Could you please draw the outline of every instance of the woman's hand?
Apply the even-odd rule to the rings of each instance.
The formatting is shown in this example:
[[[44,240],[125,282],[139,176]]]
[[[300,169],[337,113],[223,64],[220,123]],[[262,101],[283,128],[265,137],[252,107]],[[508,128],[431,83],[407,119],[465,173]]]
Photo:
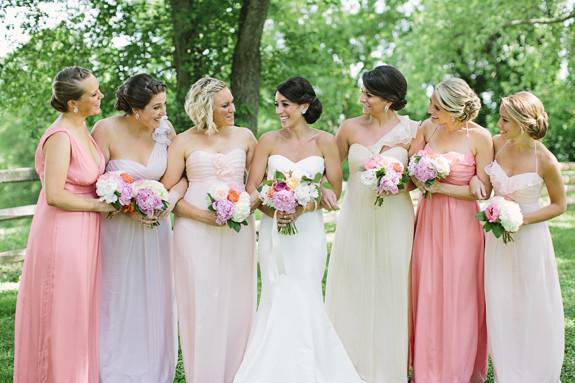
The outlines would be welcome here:
[[[414,177],[412,180],[416,187],[423,193],[430,193],[432,194],[441,192],[441,183],[437,182],[438,181],[435,182],[430,186],[427,185]]]
[[[479,200],[487,199],[485,186],[482,181],[481,181],[477,175],[476,175],[471,178],[469,185],[470,190],[473,195]]]
[[[339,210],[339,208],[337,198],[335,193],[333,190],[324,188],[322,186],[321,191],[321,207],[327,210]]]

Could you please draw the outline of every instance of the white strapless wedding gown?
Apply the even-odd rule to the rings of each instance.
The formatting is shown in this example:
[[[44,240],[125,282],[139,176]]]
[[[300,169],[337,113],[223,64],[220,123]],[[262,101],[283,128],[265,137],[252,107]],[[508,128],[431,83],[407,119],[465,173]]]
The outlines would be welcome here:
[[[295,223],[299,232],[294,236],[279,235],[271,217],[264,216],[261,222],[258,253],[261,271],[262,287],[261,300],[244,359],[233,383],[358,383],[362,382],[327,316],[323,303],[321,283],[326,260],[326,239],[322,214],[320,210],[302,214]],[[282,155],[271,155],[268,160],[268,179],[278,170],[284,171],[298,169],[313,175],[324,172],[324,159],[319,156],[309,156],[295,163]]]

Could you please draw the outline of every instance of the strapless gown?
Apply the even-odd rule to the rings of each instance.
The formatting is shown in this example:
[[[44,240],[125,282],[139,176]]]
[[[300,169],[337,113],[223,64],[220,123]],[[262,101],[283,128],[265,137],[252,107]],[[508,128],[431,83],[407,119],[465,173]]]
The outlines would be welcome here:
[[[402,162],[407,168],[408,152],[398,144],[409,144],[416,132],[417,123],[401,115],[400,123],[373,145],[368,147],[358,144],[350,145],[348,157],[350,174],[341,212],[339,216],[329,266],[326,297],[327,309],[332,322],[360,376],[368,383],[407,383],[409,340],[408,336],[409,274],[413,237],[414,213],[413,207],[408,191],[386,197],[381,207],[374,206],[376,194],[360,182],[363,163],[374,154],[379,153],[384,146],[391,147],[382,154]]]
[[[187,383],[231,383],[240,364],[245,351],[253,318],[255,314],[256,298],[255,224],[252,216],[238,234],[227,226],[217,227],[184,217],[176,217],[174,229],[175,274],[180,335],[184,366]],[[246,155],[244,149],[234,149],[224,154],[197,150],[192,152],[186,160],[186,169],[189,186],[184,199],[199,208],[208,209],[207,193],[214,182],[234,183],[243,191]]]
[[[562,300],[553,246],[549,230],[546,221],[520,227],[518,232],[512,234],[514,241],[505,244],[490,233],[486,234],[485,265],[485,284],[490,352],[494,367],[496,383],[559,383],[564,353],[564,321]],[[496,160],[486,167],[496,194],[516,201],[524,214],[540,209],[539,196],[544,182],[536,172],[523,173],[509,177]]]
[[[233,383],[357,383],[361,382],[342,344],[329,320],[323,304],[321,283],[326,259],[326,239],[321,211],[303,213],[296,221],[298,233],[292,236],[279,234],[272,219],[264,215],[261,222],[258,253],[262,280],[261,300],[245,357]],[[325,170],[323,157],[313,156],[294,162],[280,155],[271,155],[268,160],[268,179],[278,170],[284,171],[298,168],[312,176]]]

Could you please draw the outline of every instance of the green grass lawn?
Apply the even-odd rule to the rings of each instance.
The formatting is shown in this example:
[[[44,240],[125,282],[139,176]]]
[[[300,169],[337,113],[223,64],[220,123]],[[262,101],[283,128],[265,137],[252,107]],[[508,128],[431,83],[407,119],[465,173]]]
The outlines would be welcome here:
[[[572,205],[564,215],[553,220],[550,224],[557,260],[563,297],[565,314],[566,339],[565,356],[561,379],[561,383],[575,383],[575,250],[575,206]],[[12,381],[14,315],[16,298],[16,292],[12,291],[0,292],[0,383],[8,383]],[[20,264],[0,264],[0,282],[11,282],[17,279],[20,269]],[[185,383],[181,354],[174,382]],[[335,231],[335,225],[326,223],[326,231],[331,232]],[[22,234],[16,233],[15,243],[22,243]],[[487,382],[493,383],[491,368]]]

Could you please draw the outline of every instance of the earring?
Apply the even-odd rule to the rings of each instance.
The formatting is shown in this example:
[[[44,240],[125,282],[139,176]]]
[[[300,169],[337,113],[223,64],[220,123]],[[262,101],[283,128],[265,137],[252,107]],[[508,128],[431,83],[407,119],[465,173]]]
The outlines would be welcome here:
[[[138,114],[136,111],[135,117],[138,121],[140,118],[139,112]]]
[[[389,111],[391,104],[387,104],[384,108],[384,112],[387,113]]]
[[[303,107],[302,109],[300,109],[302,115],[304,115],[307,111],[307,109],[306,111]]]
[[[77,114],[78,112],[79,111],[77,106],[74,106],[73,109],[73,113]]]

